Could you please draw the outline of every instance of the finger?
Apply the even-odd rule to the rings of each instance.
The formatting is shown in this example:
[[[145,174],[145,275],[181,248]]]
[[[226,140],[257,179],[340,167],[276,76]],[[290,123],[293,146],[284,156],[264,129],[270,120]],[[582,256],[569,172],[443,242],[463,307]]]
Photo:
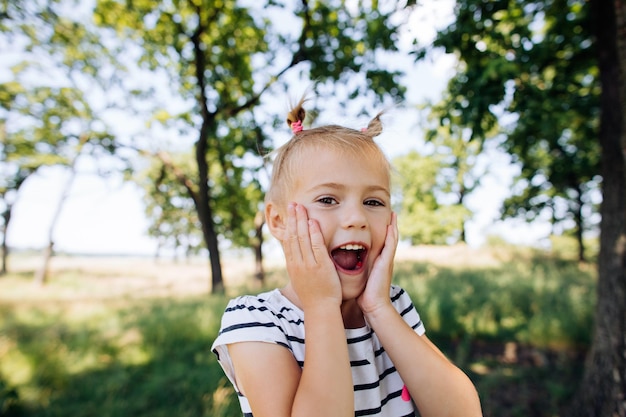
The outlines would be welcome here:
[[[311,247],[314,258],[317,263],[320,264],[326,259],[328,259],[328,254],[325,242],[318,222],[313,219],[309,219],[308,223],[309,225],[309,233],[311,241]]]
[[[391,214],[391,223],[388,228],[386,239],[386,244],[391,242],[391,246],[395,252],[399,239],[399,234],[397,220],[397,215],[394,211]],[[392,240],[389,242],[388,239]]]
[[[388,256],[391,263],[393,263],[393,261],[399,240],[399,236],[397,222],[397,215],[394,211],[391,214],[391,224],[387,228],[387,232],[385,240],[383,251],[388,253],[385,255]]]
[[[398,242],[397,216],[393,211],[391,214],[391,221],[387,228],[384,245],[380,254],[377,260],[376,259],[376,264],[380,263],[387,264],[388,268],[392,267]]]
[[[285,239],[283,244],[286,258],[288,260],[300,260],[302,257],[300,248],[300,244],[297,225],[296,212],[296,203],[289,203],[287,207],[286,232]]]
[[[309,230],[309,222],[307,210],[304,206],[298,204],[295,208],[297,224],[297,229],[300,253],[301,253],[303,261],[308,265],[313,265],[316,263],[311,242],[311,238]]]

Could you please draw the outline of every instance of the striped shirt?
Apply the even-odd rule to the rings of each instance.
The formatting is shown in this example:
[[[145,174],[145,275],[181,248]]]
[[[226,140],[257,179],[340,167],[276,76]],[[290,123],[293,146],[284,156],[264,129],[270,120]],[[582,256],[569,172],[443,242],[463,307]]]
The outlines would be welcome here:
[[[251,417],[252,413],[247,399],[236,387],[234,370],[228,353],[227,344],[252,341],[274,343],[288,348],[302,368],[304,364],[304,352],[305,340],[303,319],[304,313],[276,289],[256,296],[241,296],[230,301],[223,315],[221,329],[211,348],[237,392],[244,417]],[[356,329],[345,329],[354,386],[355,416],[380,416],[391,417],[416,416],[416,410],[412,401],[406,401],[401,398],[403,383],[392,362],[372,329],[367,326]],[[407,324],[419,334],[424,334],[425,330],[418,313],[407,293],[400,287],[392,286],[390,292],[392,303]]]

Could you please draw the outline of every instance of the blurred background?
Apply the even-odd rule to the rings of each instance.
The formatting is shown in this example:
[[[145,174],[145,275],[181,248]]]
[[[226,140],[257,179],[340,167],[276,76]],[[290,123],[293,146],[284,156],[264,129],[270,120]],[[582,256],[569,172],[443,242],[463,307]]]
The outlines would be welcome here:
[[[393,199],[401,236],[395,280],[410,292],[431,336],[476,382],[486,415],[552,416],[583,407],[573,403],[591,372],[583,363],[593,344],[595,307],[605,301],[623,312],[624,300],[596,295],[604,274],[598,271],[604,177],[599,160],[608,147],[602,140],[602,74],[599,20],[593,1],[529,1],[443,0],[439,1],[173,0],[16,0],[0,4],[0,239],[0,416],[174,415],[239,416],[237,400],[209,349],[228,297],[285,283],[280,250],[264,228],[263,200],[271,169],[271,152],[291,137],[284,120],[290,104],[306,94],[310,97],[305,127],[333,123],[360,129],[382,109],[385,132],[376,139],[394,165]],[[615,26],[606,25],[607,36],[620,46]],[[625,16],[617,1],[610,16]],[[623,284],[619,271],[605,276]],[[617,333],[626,325],[616,312]],[[609,398],[620,393],[597,386]],[[624,358],[611,369],[624,370]]]

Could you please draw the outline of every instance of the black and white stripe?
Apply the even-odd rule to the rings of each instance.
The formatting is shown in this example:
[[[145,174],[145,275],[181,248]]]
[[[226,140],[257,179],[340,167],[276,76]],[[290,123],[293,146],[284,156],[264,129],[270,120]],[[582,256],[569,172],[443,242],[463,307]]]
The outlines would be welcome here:
[[[304,349],[305,341],[303,312],[283,296],[278,289],[255,296],[244,296],[233,299],[228,305],[223,316],[221,329],[212,347],[227,375],[234,385],[234,373],[226,345],[237,342],[258,341],[280,344],[289,350],[302,368],[304,364]],[[346,335],[354,384],[355,406],[355,416],[415,416],[414,403],[402,401],[401,396],[403,382],[373,330],[367,326],[359,329],[346,329]],[[393,305],[407,324],[419,334],[424,334],[424,327],[407,293],[400,287],[392,286],[390,294]],[[247,399],[240,394],[240,403],[244,416],[252,416]]]

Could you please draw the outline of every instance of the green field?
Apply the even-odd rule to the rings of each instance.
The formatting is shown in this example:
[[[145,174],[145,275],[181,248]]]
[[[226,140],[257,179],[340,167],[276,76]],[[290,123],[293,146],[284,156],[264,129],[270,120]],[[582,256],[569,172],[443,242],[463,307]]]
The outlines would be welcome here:
[[[252,276],[252,262],[246,259],[227,260],[224,269],[228,296],[208,296],[208,266],[202,261],[179,263],[143,259],[53,258],[51,279],[45,287],[34,286],[31,279],[38,259],[17,257],[10,265],[13,272],[0,278],[0,416],[103,417],[112,416],[240,416],[236,397],[209,349],[219,327],[220,316],[229,296],[245,291],[256,292],[260,288],[245,288]],[[431,337],[476,382],[486,416],[554,416],[573,393],[581,374],[584,355],[590,342],[596,268],[554,254],[511,248],[474,250],[462,247],[446,248],[415,248],[397,261],[395,281],[410,292]],[[284,271],[270,263],[268,279],[273,286],[284,282]]]

